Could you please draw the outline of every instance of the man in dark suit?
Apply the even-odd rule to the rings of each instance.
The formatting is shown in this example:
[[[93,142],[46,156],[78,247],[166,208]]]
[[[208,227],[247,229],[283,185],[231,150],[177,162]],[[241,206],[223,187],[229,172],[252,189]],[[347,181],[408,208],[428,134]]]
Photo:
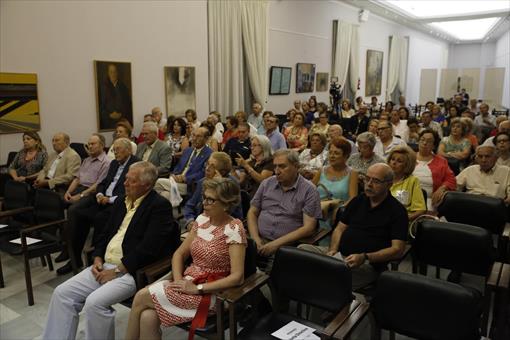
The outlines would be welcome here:
[[[89,195],[78,201],[68,209],[68,222],[70,241],[77,267],[82,267],[82,262],[81,255],[91,224],[94,225],[94,234],[93,243],[96,241],[109,217],[112,210],[113,204],[118,196],[123,196],[125,192],[123,183],[130,165],[139,160],[136,157],[131,155],[131,142],[126,138],[119,138],[114,143],[114,149],[115,159],[110,164],[107,175],[98,185],[96,189],[96,195]],[[72,271],[72,266],[70,261],[56,271],[60,275],[66,274]],[[67,251],[66,249],[54,261],[61,262],[69,258]]]
[[[151,163],[142,161],[132,164],[129,169],[124,183],[126,195],[118,197],[114,203],[112,213],[102,234],[95,245],[93,265],[85,269],[75,276],[58,286],[54,291],[48,309],[48,318],[42,339],[75,339],[80,311],[83,315],[85,320],[85,339],[115,339],[115,311],[111,306],[132,296],[137,289],[134,277],[137,270],[155,261],[171,254],[176,249],[179,242],[179,230],[174,227],[170,204],[152,189],[157,178],[157,170]]]
[[[208,129],[204,127],[200,127],[193,132],[192,137],[192,146],[185,149],[178,163],[175,167],[172,175],[170,176],[176,181],[179,186],[179,190],[182,195],[190,194],[192,183],[196,183],[205,176],[205,164],[212,152],[212,150],[206,143],[209,137],[209,133]],[[169,200],[171,187],[169,179],[161,178],[157,181],[154,189],[161,195]]]
[[[162,174],[169,173],[172,162],[172,151],[168,144],[158,139],[158,125],[154,122],[145,122],[143,125],[141,135],[144,139],[144,141],[138,145],[136,155],[141,160],[150,162],[156,166],[160,175]]]

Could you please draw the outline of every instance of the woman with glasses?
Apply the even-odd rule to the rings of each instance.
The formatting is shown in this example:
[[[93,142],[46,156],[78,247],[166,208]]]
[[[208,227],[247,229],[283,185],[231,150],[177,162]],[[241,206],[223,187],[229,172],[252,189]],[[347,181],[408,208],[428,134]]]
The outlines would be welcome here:
[[[232,166],[231,156],[224,152],[213,152],[210,156],[205,166],[205,177],[198,181],[191,197],[186,202],[183,209],[183,214],[186,225],[188,229],[191,227],[191,223],[199,216],[203,209],[202,200],[204,180],[216,178],[229,178],[237,182],[237,179],[231,176]],[[243,218],[242,209],[241,205],[239,204],[232,210],[232,216],[241,219]]]
[[[230,216],[229,212],[231,208],[239,204],[240,198],[239,186],[231,180],[223,178],[209,179],[204,182],[203,205],[203,213],[193,222],[190,234],[172,256],[172,272],[170,278],[158,282],[139,291],[134,298],[125,339],[162,339],[160,326],[168,327],[193,320],[189,337],[193,337],[194,329],[203,327],[208,315],[214,311],[215,304],[211,302],[211,294],[223,290],[240,285],[244,278],[244,261],[247,242],[245,229],[241,221]],[[192,261],[188,267],[184,266],[190,256]]]
[[[494,137],[493,142],[496,147],[498,158],[496,164],[501,165],[510,166],[510,135],[506,132],[500,132]]]
[[[418,178],[422,189],[427,193],[427,206],[429,210],[434,210],[438,206],[446,192],[456,190],[456,179],[451,169],[449,168],[447,160],[442,157],[435,154],[434,152],[437,148],[440,140],[437,132],[431,129],[427,129],[420,131],[416,166],[412,174]]]
[[[254,196],[261,182],[265,179],[273,175],[274,171],[271,143],[268,137],[261,135],[257,135],[251,138],[251,146],[250,144],[251,153],[250,158],[246,160],[241,157],[235,159],[237,163],[241,168],[234,173],[234,176],[238,177],[241,184],[241,188],[249,193],[250,197]]]
[[[327,135],[330,125],[328,122],[328,113],[325,111],[319,113],[319,120],[318,122],[313,124],[310,130],[310,134],[319,133],[323,133],[321,134]]]
[[[407,146],[396,146],[389,154],[387,163],[392,168],[394,175],[393,184],[390,189],[391,193],[406,209],[408,213],[409,221],[412,221],[427,211],[427,209],[425,201],[418,178],[412,175],[416,165],[416,153]]]

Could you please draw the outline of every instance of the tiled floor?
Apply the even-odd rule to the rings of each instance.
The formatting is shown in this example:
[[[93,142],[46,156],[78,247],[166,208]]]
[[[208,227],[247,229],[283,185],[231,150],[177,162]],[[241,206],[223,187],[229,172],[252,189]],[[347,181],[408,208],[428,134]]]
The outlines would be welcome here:
[[[41,266],[39,259],[31,259],[32,277],[33,281],[35,305],[28,306],[25,284],[23,263],[21,256],[11,256],[5,253],[1,253],[1,258],[5,281],[5,288],[0,289],[0,339],[5,340],[32,339],[40,339],[45,324],[48,305],[54,288],[62,282],[69,278],[71,274],[64,276],[57,276],[55,272],[51,272],[46,268]],[[117,303],[114,307],[117,311],[116,322],[116,339],[123,339],[129,313],[129,309]],[[175,327],[163,330],[163,338],[174,340],[187,339],[187,332]],[[351,338],[357,340],[369,339],[370,329],[368,321],[364,319]],[[400,270],[410,271],[410,263],[406,261],[401,264]],[[83,325],[79,325],[77,339],[84,339]],[[409,339],[405,337],[397,336],[397,339]],[[387,335],[383,335],[383,339],[387,339]],[[197,335],[194,339],[201,339]],[[57,264],[57,268],[62,264]]]

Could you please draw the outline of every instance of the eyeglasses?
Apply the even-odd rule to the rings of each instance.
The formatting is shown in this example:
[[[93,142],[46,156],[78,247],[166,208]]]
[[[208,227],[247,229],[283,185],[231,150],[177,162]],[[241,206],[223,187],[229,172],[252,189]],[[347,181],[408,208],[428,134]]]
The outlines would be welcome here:
[[[210,197],[203,196],[202,199],[204,205],[211,205],[215,203],[218,200]]]
[[[388,125],[387,127],[383,127],[376,129],[379,131],[380,131],[390,128]]]
[[[370,176],[365,175],[363,179],[363,180],[365,184],[369,184],[371,181],[373,184],[380,185],[390,181],[386,180],[382,180],[372,177],[368,177]]]

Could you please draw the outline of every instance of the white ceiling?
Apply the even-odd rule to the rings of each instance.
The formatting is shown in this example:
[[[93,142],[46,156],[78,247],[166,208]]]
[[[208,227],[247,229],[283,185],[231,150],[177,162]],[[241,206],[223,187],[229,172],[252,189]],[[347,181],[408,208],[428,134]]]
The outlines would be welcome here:
[[[444,40],[450,43],[482,43],[495,41],[503,34],[510,29],[510,0],[343,0],[343,2],[362,9],[368,10],[391,21],[419,30],[436,38]]]

